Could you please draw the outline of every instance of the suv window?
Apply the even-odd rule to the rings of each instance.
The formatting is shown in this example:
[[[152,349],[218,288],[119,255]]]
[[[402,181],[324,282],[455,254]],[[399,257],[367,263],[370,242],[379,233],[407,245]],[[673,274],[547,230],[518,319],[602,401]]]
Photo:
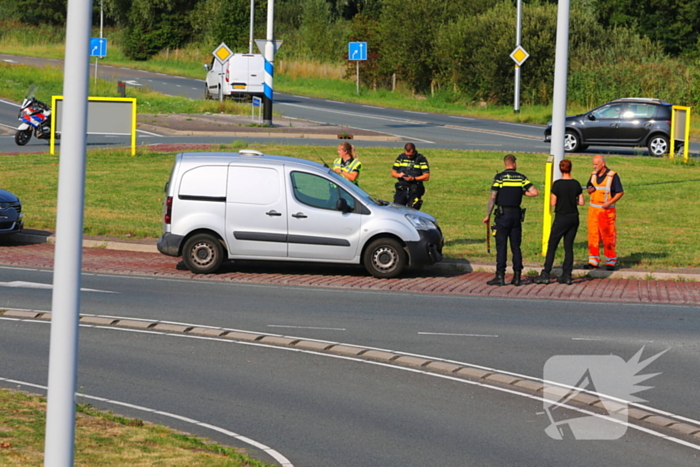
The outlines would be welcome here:
[[[319,176],[302,172],[292,172],[291,175],[294,195],[297,200],[304,204],[314,207],[323,209],[336,210],[336,204],[339,198],[345,199],[351,210],[354,210],[356,201],[349,193],[331,181]]]
[[[622,108],[622,104],[614,104],[610,105],[607,105],[600,108],[593,112],[593,116],[597,119],[615,119],[620,118]]]
[[[639,103],[640,104],[629,104],[626,110],[623,115],[623,118],[628,119],[645,118],[649,118],[653,117],[656,111],[657,107],[655,105]]]

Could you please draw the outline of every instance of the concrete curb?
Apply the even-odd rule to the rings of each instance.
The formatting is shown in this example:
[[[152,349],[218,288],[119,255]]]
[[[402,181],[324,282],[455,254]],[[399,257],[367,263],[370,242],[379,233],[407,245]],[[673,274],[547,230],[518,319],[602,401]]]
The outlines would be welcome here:
[[[285,138],[308,139],[332,139],[336,140],[341,139],[338,134],[334,134],[295,132],[277,132],[269,130],[254,132],[211,131],[176,130],[169,128],[145,124],[139,124],[138,129],[160,133],[175,136],[211,136],[234,137],[266,137]],[[400,137],[389,135],[359,135],[344,131],[352,136],[351,140],[372,141],[403,141],[404,139]]]
[[[576,277],[588,276],[593,278],[604,279],[655,280],[686,281],[700,282],[700,271],[692,272],[647,271],[639,270],[618,270],[614,271],[574,269],[572,274]],[[115,250],[151,253],[158,253],[157,246],[151,243],[122,242],[111,240],[101,240],[83,239],[83,248],[101,248]],[[451,259],[448,259],[431,266],[441,270],[467,272],[488,272],[495,273],[496,268],[495,264],[475,263]],[[14,236],[17,241],[28,243],[55,243],[55,234],[44,231],[27,230]],[[534,264],[526,264],[524,272],[541,270],[541,265]],[[554,268],[552,272],[553,277],[557,277],[561,272],[561,268]]]
[[[126,319],[93,315],[80,315],[79,323],[86,326],[115,327],[145,329],[170,333],[218,338],[319,351],[400,365],[506,387],[524,392],[543,395],[546,388],[548,394],[556,394],[587,409],[617,414],[633,420],[645,422],[657,428],[665,428],[679,435],[689,436],[700,441],[700,427],[670,418],[670,414],[663,412],[666,416],[572,389],[544,384],[536,380],[497,370],[465,365],[461,363],[408,354],[390,350],[381,350],[350,344],[247,331],[144,319]],[[0,308],[0,316],[22,320],[51,320],[52,313],[34,310],[6,309]]]

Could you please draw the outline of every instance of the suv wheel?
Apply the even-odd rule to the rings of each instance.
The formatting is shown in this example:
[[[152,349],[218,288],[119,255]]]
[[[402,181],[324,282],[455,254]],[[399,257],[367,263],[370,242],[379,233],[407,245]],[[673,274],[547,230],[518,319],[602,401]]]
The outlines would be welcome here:
[[[390,238],[381,238],[372,242],[365,251],[364,256],[364,265],[369,273],[378,278],[394,278],[401,274],[407,263],[406,253],[399,242]]]
[[[658,134],[651,137],[648,143],[648,148],[650,155],[659,157],[664,155],[668,153],[670,148],[669,141],[667,137],[663,135]]]
[[[578,136],[575,132],[571,131],[566,131],[564,141],[564,146],[565,152],[578,152],[581,148],[580,141]]]
[[[217,271],[223,262],[223,248],[219,240],[210,234],[197,234],[190,238],[185,244],[183,250],[183,261],[188,270],[196,274],[208,274]]]

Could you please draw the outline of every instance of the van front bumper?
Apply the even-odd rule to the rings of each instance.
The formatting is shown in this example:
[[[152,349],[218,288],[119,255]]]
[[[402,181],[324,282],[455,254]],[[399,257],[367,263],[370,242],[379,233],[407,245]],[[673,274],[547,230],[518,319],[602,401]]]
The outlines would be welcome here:
[[[180,247],[185,236],[170,234],[172,233],[165,233],[157,240],[157,248],[159,252],[165,255],[176,257],[180,256]]]
[[[420,240],[415,242],[406,242],[409,255],[409,266],[416,267],[431,265],[443,260],[442,251],[444,244],[444,238],[440,230],[436,229],[430,230],[419,230]]]

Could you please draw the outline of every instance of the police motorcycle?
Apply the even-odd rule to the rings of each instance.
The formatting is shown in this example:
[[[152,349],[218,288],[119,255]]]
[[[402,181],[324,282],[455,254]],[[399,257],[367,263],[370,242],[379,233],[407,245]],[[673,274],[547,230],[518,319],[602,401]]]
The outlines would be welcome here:
[[[33,133],[36,138],[43,139],[50,139],[51,131],[51,117],[52,111],[50,106],[36,99],[35,96],[38,86],[32,85],[29,89],[21,105],[18,118],[22,122],[19,126],[15,135],[15,141],[17,145],[22,146],[29,142]]]

